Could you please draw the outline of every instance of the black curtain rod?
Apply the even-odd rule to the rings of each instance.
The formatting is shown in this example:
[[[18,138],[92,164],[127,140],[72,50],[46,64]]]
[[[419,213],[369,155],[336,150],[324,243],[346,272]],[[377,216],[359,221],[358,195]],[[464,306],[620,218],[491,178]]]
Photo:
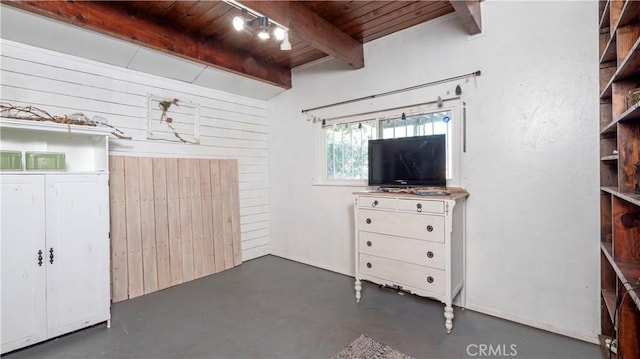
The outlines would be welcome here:
[[[404,92],[442,83],[453,81],[460,79],[479,76],[481,75],[481,71],[479,70],[474,72],[462,75],[439,80],[431,82],[391,91],[367,96],[359,98],[344,101],[303,110],[300,112],[305,113],[312,111],[327,108],[335,106],[342,105],[385,96]]]

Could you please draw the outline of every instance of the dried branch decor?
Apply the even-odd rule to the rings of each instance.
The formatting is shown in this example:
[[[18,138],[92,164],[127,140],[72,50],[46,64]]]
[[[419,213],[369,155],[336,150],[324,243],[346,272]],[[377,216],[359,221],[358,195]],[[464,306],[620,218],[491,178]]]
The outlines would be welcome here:
[[[172,125],[173,121],[172,117],[168,117],[167,113],[171,105],[175,105],[179,108],[178,102],[180,101],[176,98],[170,100],[164,100],[159,102],[159,106],[162,110],[160,120],[161,124],[164,120],[169,128],[173,131],[174,136],[184,143],[193,143],[195,142],[185,140]]]
[[[69,133],[71,133],[71,129],[70,125],[90,126],[95,127],[102,126],[110,128],[113,130],[112,135],[121,139],[131,139],[131,137],[125,136],[123,132],[115,127],[105,122],[105,120],[97,116],[92,119],[90,119],[82,113],[75,113],[68,116],[54,116],[39,108],[32,106],[14,106],[9,103],[1,102],[0,105],[0,116],[7,118],[36,121],[47,121],[64,124],[67,124],[69,128]]]
[[[199,144],[199,105],[194,103],[181,101],[176,98],[165,98],[149,94],[147,100],[148,110],[147,133],[147,139],[154,140],[161,140],[193,144]],[[176,107],[178,110],[173,111]]]

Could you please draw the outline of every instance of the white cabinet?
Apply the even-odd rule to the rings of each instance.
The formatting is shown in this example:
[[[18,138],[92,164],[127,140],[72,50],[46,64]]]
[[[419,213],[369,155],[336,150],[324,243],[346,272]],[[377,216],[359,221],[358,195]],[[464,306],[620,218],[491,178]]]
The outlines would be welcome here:
[[[355,280],[356,300],[360,302],[362,289],[361,280],[366,280],[379,284],[394,287],[414,294],[439,300],[445,304],[445,326],[448,334],[453,328],[453,299],[461,292],[464,285],[465,240],[464,225],[464,203],[469,193],[461,190],[454,190],[451,195],[427,197],[405,194],[396,194],[369,192],[356,193],[355,204],[355,249],[356,257]],[[464,307],[464,297],[460,304]]]
[[[0,173],[0,234],[1,280],[0,284],[1,352],[4,353],[110,319],[109,235],[108,174],[103,164],[98,165],[102,170],[96,170],[95,161],[86,159],[76,162],[78,171],[51,172],[25,171],[4,172]],[[18,139],[26,141],[30,133],[33,137],[30,146],[47,147],[47,137],[65,144],[55,149],[71,154],[71,158],[82,158],[72,151],[81,151],[84,145],[91,143],[106,156],[106,133],[88,133],[72,132],[69,141],[62,141],[58,133],[33,129],[25,130],[11,127],[8,132],[2,127],[2,148],[9,142],[14,150],[21,150]],[[76,141],[82,144],[77,148],[73,147]]]
[[[0,224],[1,246],[1,300],[0,304],[1,324],[2,353],[46,339],[46,306],[45,239],[44,185],[42,176],[4,176],[0,177],[0,210],[1,220]],[[39,255],[43,260],[38,260]]]

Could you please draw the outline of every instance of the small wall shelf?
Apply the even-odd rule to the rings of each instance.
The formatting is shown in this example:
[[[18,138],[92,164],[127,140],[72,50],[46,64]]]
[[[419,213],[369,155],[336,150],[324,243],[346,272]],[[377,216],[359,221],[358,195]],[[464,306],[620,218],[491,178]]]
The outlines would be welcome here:
[[[72,173],[95,172],[108,172],[108,139],[112,130],[108,128],[89,126],[69,125],[46,121],[38,121],[0,118],[0,149],[20,151],[23,153],[22,169],[26,168],[24,161],[24,152],[29,151],[54,152],[65,153],[66,168],[63,172]],[[26,172],[34,174],[41,171],[14,171],[14,173]]]

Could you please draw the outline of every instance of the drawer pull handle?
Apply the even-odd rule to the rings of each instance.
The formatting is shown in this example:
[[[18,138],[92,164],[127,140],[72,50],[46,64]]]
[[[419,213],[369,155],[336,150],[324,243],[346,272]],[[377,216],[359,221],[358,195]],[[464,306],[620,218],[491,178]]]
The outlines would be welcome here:
[[[429,258],[433,258],[434,257],[434,253],[432,251],[428,251],[427,253],[427,257]]]
[[[434,229],[432,225],[428,225],[426,228],[426,229],[428,232],[432,232]]]
[[[372,246],[372,242],[371,241],[367,241],[366,244],[369,248],[370,247]]]
[[[366,263],[367,268],[371,268],[372,266],[372,264],[368,262],[367,265]]]
[[[379,203],[378,200],[374,200],[373,204],[372,202],[372,207],[376,207]]]
[[[416,206],[417,208],[417,212],[422,212],[422,204],[418,203]]]
[[[371,224],[372,222],[370,218],[367,218],[365,222],[368,224]]]
[[[433,283],[434,282],[434,278],[432,276],[428,276],[427,278],[427,282],[429,283]]]

